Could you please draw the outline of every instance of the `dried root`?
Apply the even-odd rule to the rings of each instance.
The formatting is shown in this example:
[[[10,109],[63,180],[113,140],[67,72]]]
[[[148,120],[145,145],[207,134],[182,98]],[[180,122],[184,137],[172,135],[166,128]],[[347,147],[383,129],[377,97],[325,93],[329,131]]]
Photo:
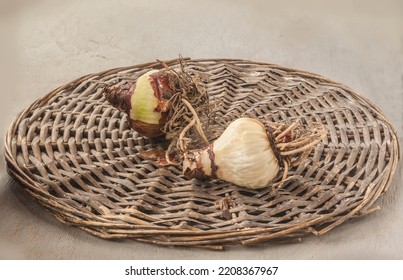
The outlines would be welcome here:
[[[210,102],[208,94],[202,85],[202,76],[191,75],[185,71],[185,62],[180,58],[180,66],[178,71],[168,67],[164,62],[160,62],[171,75],[175,76],[171,81],[170,87],[175,90],[173,95],[169,102],[171,107],[169,113],[168,120],[162,130],[165,134],[170,143],[166,151],[165,155],[167,163],[175,164],[179,161],[180,163],[180,158],[175,161],[171,161],[172,155],[181,156],[185,151],[209,144],[208,138],[204,132],[210,124],[214,123],[214,108]]]
[[[291,178],[287,176],[290,167],[297,166],[308,157],[313,148],[327,135],[327,131],[322,124],[317,123],[313,123],[308,126],[302,126],[300,119],[289,125],[273,123],[267,123],[266,127],[272,138],[274,138],[273,144],[273,148],[279,161],[282,165],[283,168],[281,181],[273,191],[275,192],[279,189]]]

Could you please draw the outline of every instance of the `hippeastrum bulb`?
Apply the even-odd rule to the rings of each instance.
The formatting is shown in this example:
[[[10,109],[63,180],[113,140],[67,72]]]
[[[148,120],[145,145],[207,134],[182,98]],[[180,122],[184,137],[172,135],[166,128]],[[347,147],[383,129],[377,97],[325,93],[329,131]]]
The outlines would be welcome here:
[[[184,154],[183,167],[184,175],[190,178],[205,179],[210,177],[228,181],[240,186],[252,189],[257,189],[265,187],[278,173],[280,168],[278,160],[273,150],[274,146],[269,133],[263,124],[257,120],[249,118],[241,118],[232,122],[225,130],[219,138],[214,141],[214,143],[201,149],[190,151]]]
[[[128,82],[122,85],[114,85],[108,86],[105,90],[105,98],[115,107],[121,111],[126,112],[130,119],[130,124],[133,129],[148,137],[157,137],[163,135],[162,129],[167,121],[170,105],[169,101],[173,94],[173,90],[170,85],[171,74],[163,70],[151,70],[138,78],[136,83]]]

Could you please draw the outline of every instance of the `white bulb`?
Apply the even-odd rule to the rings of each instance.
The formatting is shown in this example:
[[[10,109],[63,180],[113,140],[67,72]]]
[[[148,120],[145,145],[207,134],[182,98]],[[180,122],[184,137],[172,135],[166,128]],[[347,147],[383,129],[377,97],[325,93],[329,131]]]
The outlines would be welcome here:
[[[214,177],[231,182],[237,185],[248,188],[255,189],[266,187],[274,177],[278,174],[280,167],[277,159],[271,147],[268,134],[264,125],[259,121],[249,118],[240,118],[231,123],[217,140],[211,145],[203,149],[189,152],[185,154],[184,158],[183,167],[184,173],[197,178],[210,177]]]

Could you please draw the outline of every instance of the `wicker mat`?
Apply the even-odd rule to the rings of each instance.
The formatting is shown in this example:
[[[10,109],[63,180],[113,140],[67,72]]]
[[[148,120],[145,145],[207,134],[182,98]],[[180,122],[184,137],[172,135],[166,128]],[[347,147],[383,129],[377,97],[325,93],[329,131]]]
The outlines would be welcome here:
[[[28,194],[46,208],[60,221],[76,226],[97,236],[109,239],[127,238],[164,245],[192,246],[219,249],[228,244],[255,244],[263,242],[285,242],[300,241],[301,237],[311,233],[321,235],[352,218],[364,215],[378,209],[375,203],[379,196],[387,190],[399,158],[399,149],[396,131],[376,106],[347,87],[315,74],[270,64],[239,60],[187,60],[186,71],[206,77],[204,84],[211,99],[220,99],[219,118],[224,124],[242,116],[283,123],[289,123],[296,119],[323,123],[328,130],[328,135],[311,153],[309,158],[288,173],[296,179],[288,182],[274,196],[268,187],[260,190],[248,190],[219,180],[204,182],[184,178],[179,167],[160,168],[152,162],[139,158],[139,151],[154,147],[156,143],[130,129],[126,116],[110,106],[103,96],[103,84],[125,79],[136,80],[140,75],[153,68],[162,68],[157,62],[109,70],[79,78],[56,89],[34,103],[19,114],[8,131],[5,147],[9,173],[22,184]],[[178,59],[166,62],[169,66],[177,67]]]

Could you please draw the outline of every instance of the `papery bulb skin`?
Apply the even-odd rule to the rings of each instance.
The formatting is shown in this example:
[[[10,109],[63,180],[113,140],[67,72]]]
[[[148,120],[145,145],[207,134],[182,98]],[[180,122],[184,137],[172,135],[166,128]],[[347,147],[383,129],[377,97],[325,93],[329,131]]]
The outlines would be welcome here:
[[[105,92],[104,95],[106,99],[111,104],[117,109],[128,114],[130,112],[131,106],[131,97],[136,86],[137,85],[133,82],[126,82],[123,84],[113,84],[105,88]]]
[[[269,135],[264,125],[257,120],[249,118],[240,118],[231,123],[214,143],[207,147],[202,149],[185,153],[183,164],[183,169],[186,176],[201,179],[205,177],[212,177],[221,179],[235,184],[239,186],[254,189],[266,187],[274,177],[278,174],[280,167],[276,156],[270,143]]]

